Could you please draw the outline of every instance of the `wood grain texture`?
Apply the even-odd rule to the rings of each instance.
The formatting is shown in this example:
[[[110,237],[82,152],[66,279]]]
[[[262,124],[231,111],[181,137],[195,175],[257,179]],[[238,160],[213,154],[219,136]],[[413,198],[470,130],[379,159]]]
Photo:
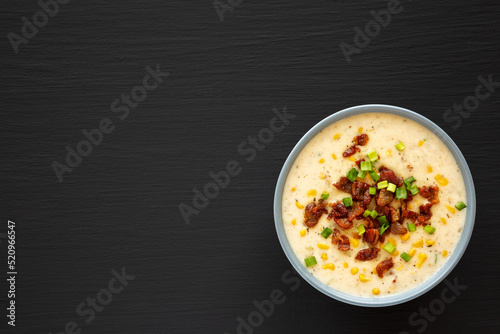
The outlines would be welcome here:
[[[322,118],[346,107],[369,103],[393,104],[415,110],[441,126],[461,148],[474,177],[478,202],[476,225],[468,251],[449,277],[469,287],[434,320],[428,322],[427,333],[499,332],[500,277],[498,207],[496,173],[488,167],[498,165],[500,87],[454,130],[443,118],[445,111],[474,93],[478,76],[491,74],[499,81],[500,4],[496,1],[401,1],[402,10],[348,65],[339,47],[340,42],[353,43],[355,26],[363,27],[371,19],[370,11],[386,8],[387,1],[273,1],[262,3],[245,0],[220,22],[211,1],[70,1],[15,55],[6,36],[10,32],[20,33],[23,15],[30,18],[39,8],[37,1],[1,1],[0,27],[3,37],[1,46],[0,143],[1,161],[0,232],[4,234],[7,218],[18,224],[18,327],[8,329],[2,312],[1,333],[60,333],[68,321],[77,321],[84,333],[236,333],[236,317],[245,317],[255,309],[251,302],[267,299],[274,288],[285,291],[286,300],[254,333],[293,333],[316,332],[389,333],[421,329],[408,323],[409,316],[441,295],[443,283],[422,297],[402,305],[381,309],[367,309],[342,304],[321,294],[303,281],[293,293],[281,277],[291,267],[277,240],[272,213],[273,192],[282,164],[299,138]],[[209,181],[208,172],[222,170],[229,159],[242,162],[242,172],[187,226],[176,208],[180,202],[190,202],[193,187],[201,187]],[[64,160],[66,144],[75,146],[83,137],[81,130],[95,128],[103,117],[113,118],[116,128],[62,183],[58,183],[50,163]],[[110,103],[142,82],[146,67],[158,64],[171,75],[121,122],[110,109]],[[272,109],[286,107],[297,116],[250,164],[237,152],[238,144],[267,125],[272,116]],[[78,305],[107,286],[112,270],[124,267],[137,278],[89,323],[74,311]],[[4,310],[4,274],[0,274],[0,301]]]

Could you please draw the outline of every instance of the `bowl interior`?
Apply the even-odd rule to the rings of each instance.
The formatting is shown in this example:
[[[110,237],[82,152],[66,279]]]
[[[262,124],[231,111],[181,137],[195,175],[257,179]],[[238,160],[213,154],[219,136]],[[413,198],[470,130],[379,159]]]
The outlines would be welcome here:
[[[376,307],[396,305],[413,299],[427,292],[441,282],[452,270],[459,261],[466,249],[472,233],[475,219],[476,203],[475,191],[472,177],[466,161],[459,149],[450,137],[438,126],[430,120],[419,114],[404,108],[387,105],[374,104],[372,105],[364,105],[348,108],[338,112],[322,120],[311,129],[303,136],[292,150],[285,163],[280,173],[275,191],[274,202],[274,219],[279,240],[286,255],[296,271],[310,284],[323,293],[342,302],[359,306]],[[389,296],[377,297],[363,297],[346,294],[326,285],[310,274],[295,255],[286,236],[282,216],[282,197],[287,176],[296,158],[309,141],[325,128],[341,119],[354,115],[368,112],[378,112],[395,114],[415,121],[426,127],[441,139],[451,152],[457,162],[464,180],[467,197],[467,208],[465,224],[459,241],[455,250],[444,265],[426,281],[410,290]]]

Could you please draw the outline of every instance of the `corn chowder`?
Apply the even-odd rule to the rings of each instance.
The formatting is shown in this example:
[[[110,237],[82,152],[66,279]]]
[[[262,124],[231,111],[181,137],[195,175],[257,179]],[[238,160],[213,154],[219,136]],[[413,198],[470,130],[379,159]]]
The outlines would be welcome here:
[[[325,284],[341,292],[359,296],[372,297],[399,293],[410,289],[424,282],[444,264],[453,252],[459,240],[465,220],[465,185],[458,166],[451,153],[439,138],[423,126],[413,121],[397,115],[382,113],[365,113],[343,119],[329,126],[311,140],[304,148],[295,161],[286,180],[282,206],[286,234],[293,251],[310,273]]]

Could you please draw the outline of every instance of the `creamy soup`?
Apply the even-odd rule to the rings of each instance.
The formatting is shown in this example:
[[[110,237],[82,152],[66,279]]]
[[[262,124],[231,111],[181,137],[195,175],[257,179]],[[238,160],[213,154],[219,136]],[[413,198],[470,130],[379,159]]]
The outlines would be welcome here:
[[[365,113],[343,119],[327,127],[307,144],[294,162],[286,181],[283,197],[282,211],[286,234],[294,253],[311,274],[328,286],[345,293],[367,297],[373,297],[399,293],[411,289],[425,281],[443,266],[454,251],[464,226],[466,211],[459,203],[466,202],[465,185],[459,168],[451,153],[439,138],[423,126],[411,120],[395,115],[383,113]],[[338,189],[333,185],[351,171],[350,178],[356,173],[355,182],[363,182],[369,186],[368,193],[376,191],[376,195],[367,198],[370,202],[363,207],[363,214],[353,219],[333,217],[332,211],[337,203],[352,211],[351,201],[362,206],[362,200],[354,200],[353,195]],[[382,192],[395,197],[388,205],[400,218],[389,215],[383,217],[375,211],[389,212],[376,204]],[[305,217],[306,209],[309,204],[317,205],[322,202],[324,212],[314,226],[314,219],[307,221],[311,216]],[[371,153],[373,178],[383,177],[375,183],[368,170],[364,176],[355,160],[371,161],[367,153]],[[387,182],[390,186],[385,186],[383,166],[403,180],[416,179],[410,183]],[[355,257],[364,249],[370,249],[376,257],[370,260],[359,260]],[[428,189],[438,189],[438,195],[433,197],[421,193],[424,186]],[[386,271],[375,269],[382,261],[392,262],[392,266]],[[367,135],[368,141],[355,146],[354,136]],[[373,242],[367,233],[368,229],[379,234],[378,241]],[[342,156],[350,147],[356,153],[347,157]],[[340,250],[340,244],[345,245],[348,238],[349,250]],[[437,203],[427,205],[431,210],[421,210],[422,206],[432,201]],[[407,214],[403,216],[402,203],[406,206]],[[395,223],[401,230],[393,234]],[[369,169],[369,164],[365,163],[362,167]],[[336,212],[341,216],[344,209]]]

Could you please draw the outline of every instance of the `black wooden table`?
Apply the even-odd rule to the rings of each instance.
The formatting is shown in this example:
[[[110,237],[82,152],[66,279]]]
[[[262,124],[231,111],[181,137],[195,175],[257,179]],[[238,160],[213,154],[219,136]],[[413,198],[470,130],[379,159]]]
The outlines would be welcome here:
[[[260,3],[248,0],[156,1],[6,1],[1,1],[1,100],[0,275],[1,333],[397,333],[401,332],[454,333],[499,333],[500,327],[498,299],[500,290],[498,204],[500,100],[500,6],[498,1],[269,1]],[[391,308],[371,309],[346,305],[321,294],[295,275],[277,240],[272,213],[273,192],[280,169],[291,149],[306,131],[323,118],[346,107],[369,103],[391,104],[415,110],[441,126],[460,147],[474,176],[478,205],[475,230],[465,256],[445,281],[418,299]],[[283,130],[269,133],[270,120],[285,108],[289,115]],[[8,231],[15,231],[15,266],[8,269]],[[8,316],[11,301],[15,301],[15,327],[7,324]],[[194,198],[207,186],[211,199]],[[219,176],[219,187],[209,186]],[[10,291],[13,275],[15,296]]]

